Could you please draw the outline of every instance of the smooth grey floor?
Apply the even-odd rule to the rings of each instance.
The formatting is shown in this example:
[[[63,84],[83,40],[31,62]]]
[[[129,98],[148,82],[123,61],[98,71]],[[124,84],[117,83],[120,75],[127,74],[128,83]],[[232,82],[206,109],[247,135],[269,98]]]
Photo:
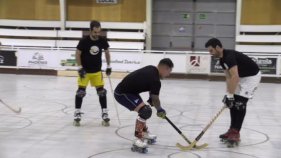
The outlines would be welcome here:
[[[12,75],[0,74],[0,98],[8,104],[15,107],[19,106],[23,108],[21,114],[15,114],[0,103],[0,158],[98,158],[102,157],[109,158],[127,158],[135,157],[156,158],[160,157],[177,158],[183,157],[194,158],[281,158],[281,121],[281,84],[262,83],[257,91],[254,99],[249,102],[245,122],[241,134],[242,141],[239,147],[229,148],[218,139],[218,135],[226,131],[229,125],[229,113],[228,109],[222,113],[211,128],[207,131],[198,144],[209,143],[208,147],[203,150],[181,151],[174,145],[178,142],[186,146],[187,144],[183,139],[165,120],[157,118],[154,110],[153,116],[148,122],[149,130],[158,136],[158,140],[156,144],[149,147],[147,154],[131,152],[130,148],[133,141],[134,125],[137,114],[129,111],[118,104],[117,105],[122,125],[118,126],[117,115],[107,77],[105,86],[108,91],[108,100],[109,114],[111,118],[111,127],[101,127],[101,111],[95,89],[89,87],[82,108],[84,113],[80,128],[72,125],[74,106],[74,97],[77,86],[75,77],[34,76],[30,75]],[[192,141],[201,131],[222,106],[221,100],[225,92],[225,83],[201,80],[163,80],[161,93],[160,95],[162,106],[166,109],[168,116],[183,132]],[[112,79],[114,88],[121,79]],[[149,94],[142,94],[144,101]]]

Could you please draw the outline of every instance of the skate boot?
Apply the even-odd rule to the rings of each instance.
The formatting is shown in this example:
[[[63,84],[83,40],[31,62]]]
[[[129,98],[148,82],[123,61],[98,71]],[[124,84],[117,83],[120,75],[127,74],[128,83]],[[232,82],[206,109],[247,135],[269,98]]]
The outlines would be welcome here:
[[[73,125],[76,126],[80,126],[80,123],[82,114],[85,114],[83,113],[79,110],[76,110],[74,113],[74,120]]]
[[[156,142],[157,136],[152,134],[148,131],[148,127],[146,125],[145,128],[143,130],[143,137],[147,142],[147,144],[152,145],[150,144],[155,144]]]
[[[230,133],[226,141],[227,145],[227,147],[231,148],[239,145],[240,141],[240,134],[238,130],[234,129],[230,132]]]
[[[220,135],[219,137],[222,142],[224,142],[228,139],[229,135],[232,131],[234,129],[230,128],[226,133]]]
[[[102,120],[103,118],[102,125],[105,126],[109,126],[110,125],[109,120],[110,122],[110,118],[108,117],[108,113],[107,109],[102,109]]]
[[[148,152],[147,147],[147,143],[141,139],[137,138],[134,142],[131,148],[131,151],[136,152],[143,153],[147,153]]]

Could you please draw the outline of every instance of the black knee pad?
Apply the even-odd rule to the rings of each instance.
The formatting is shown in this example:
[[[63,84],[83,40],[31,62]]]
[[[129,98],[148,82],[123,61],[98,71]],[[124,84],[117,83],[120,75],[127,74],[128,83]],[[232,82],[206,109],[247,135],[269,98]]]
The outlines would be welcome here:
[[[241,110],[246,109],[247,104],[248,100],[248,98],[238,95],[234,95],[235,103],[235,107],[237,110]]]
[[[152,114],[152,110],[150,106],[149,105],[145,105],[141,108],[140,108],[138,112],[140,117],[145,120],[149,119],[150,118]]]
[[[97,95],[100,97],[105,97],[107,93],[107,90],[103,88],[99,88],[95,89],[97,90]]]
[[[76,92],[76,96],[77,96],[81,98],[85,97],[86,93],[86,92],[85,88],[79,88]]]

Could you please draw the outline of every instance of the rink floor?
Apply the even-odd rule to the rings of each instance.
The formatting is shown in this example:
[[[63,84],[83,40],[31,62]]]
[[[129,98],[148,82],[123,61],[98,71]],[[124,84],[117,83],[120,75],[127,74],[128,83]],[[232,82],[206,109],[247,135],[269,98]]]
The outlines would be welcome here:
[[[261,83],[254,99],[249,102],[246,116],[241,135],[242,140],[240,146],[235,148],[228,148],[218,139],[218,135],[226,131],[229,125],[229,109],[225,110],[219,117],[214,124],[204,135],[198,144],[209,143],[208,147],[203,150],[181,151],[174,145],[178,142],[187,145],[181,136],[164,120],[157,117],[154,110],[153,115],[148,122],[149,130],[158,136],[157,143],[150,146],[147,154],[131,152],[130,148],[132,144],[136,114],[117,104],[122,125],[119,125],[112,95],[107,78],[105,87],[108,91],[108,100],[109,114],[111,118],[111,127],[101,127],[101,112],[95,89],[89,87],[81,109],[84,113],[80,127],[72,126],[74,107],[74,98],[77,87],[75,77],[36,76],[28,75],[12,75],[0,74],[0,99],[14,107],[21,106],[22,110],[21,114],[15,114],[0,103],[0,158],[130,158],[134,157],[157,158],[178,158],[182,157],[195,158],[281,158],[281,122],[281,84]],[[162,80],[162,87],[160,97],[162,105],[167,110],[167,115],[182,131],[189,139],[193,140],[222,106],[221,100],[225,92],[225,83],[205,80],[171,80]],[[114,88],[121,79],[112,79]],[[142,94],[143,100],[147,100],[148,94]]]

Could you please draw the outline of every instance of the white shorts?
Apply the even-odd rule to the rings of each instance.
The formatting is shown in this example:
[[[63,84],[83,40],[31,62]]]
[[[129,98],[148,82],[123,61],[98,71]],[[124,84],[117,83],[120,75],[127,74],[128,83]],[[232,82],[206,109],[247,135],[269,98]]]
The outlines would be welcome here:
[[[241,77],[240,80],[239,84],[236,90],[235,94],[238,95],[251,99],[253,98],[254,93],[256,90],[260,82],[261,78],[261,72],[260,72],[254,76],[245,77]]]

